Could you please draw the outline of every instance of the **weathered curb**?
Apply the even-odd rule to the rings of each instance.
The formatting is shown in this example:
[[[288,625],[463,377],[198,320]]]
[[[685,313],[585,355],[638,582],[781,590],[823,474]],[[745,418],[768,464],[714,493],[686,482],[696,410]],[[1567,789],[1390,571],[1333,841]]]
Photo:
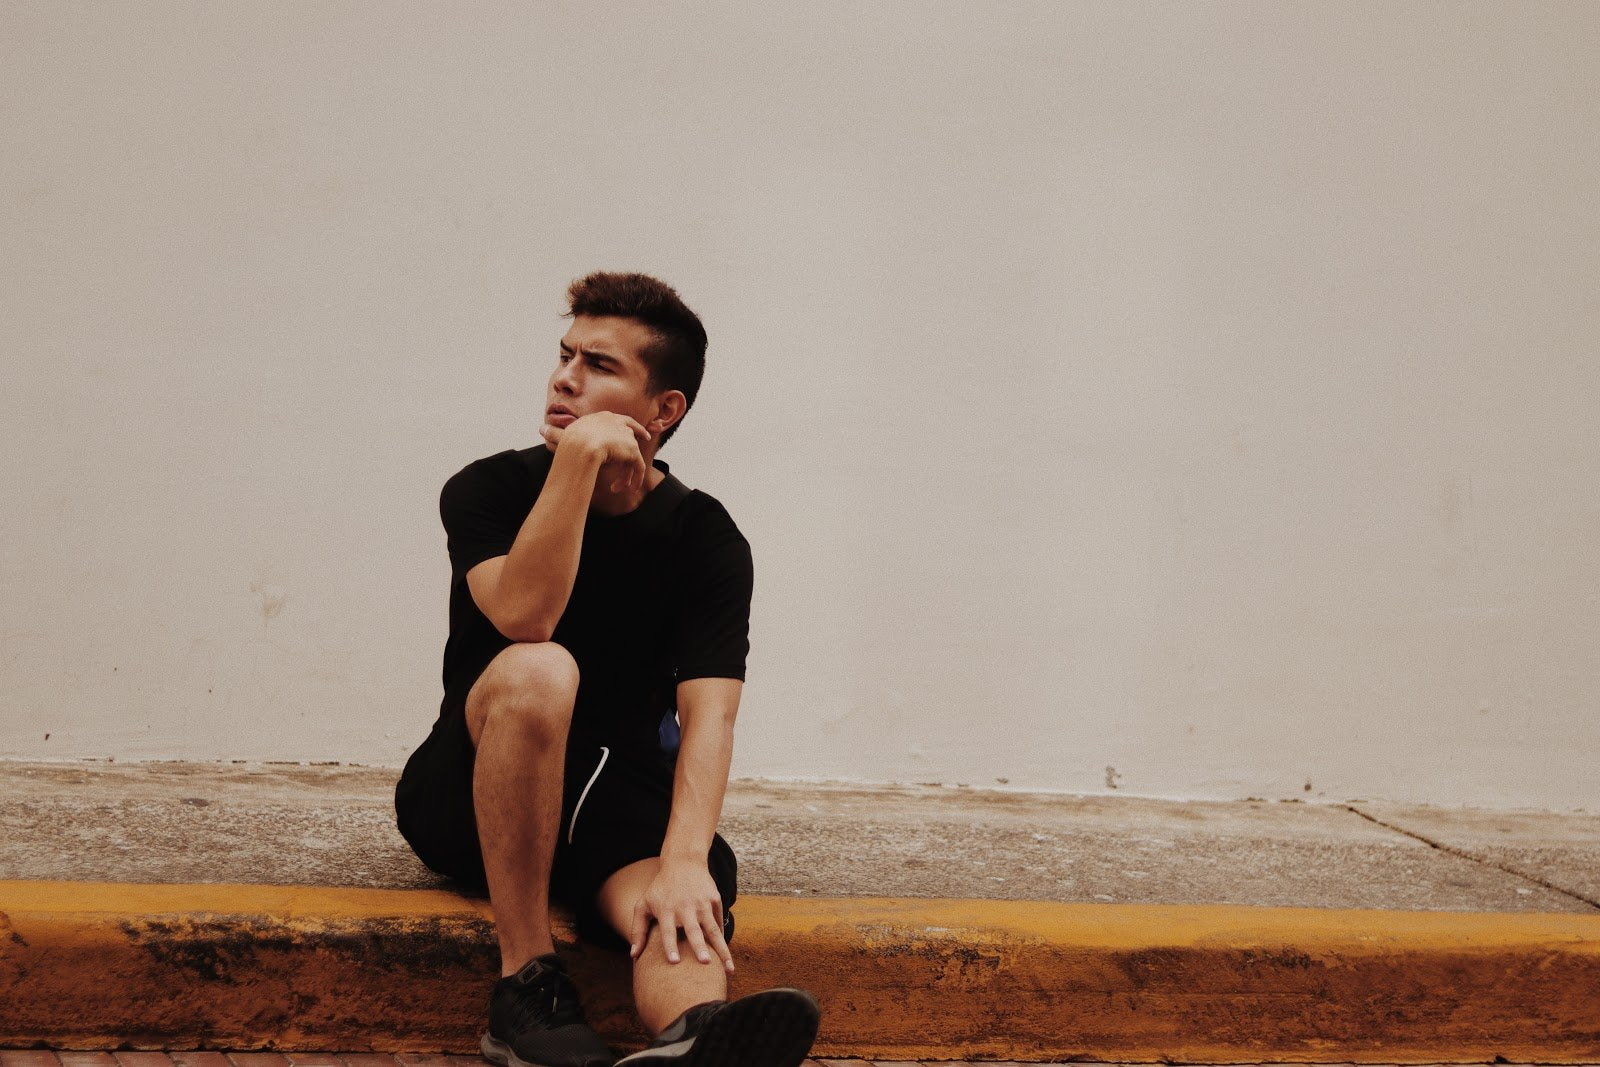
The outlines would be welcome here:
[[[756,897],[740,900],[735,993],[774,984],[800,984],[817,994],[825,1013],[815,1055],[897,1059],[1106,1060],[1188,1062],[1580,1062],[1600,1059],[1600,916],[898,899]],[[496,966],[488,905],[444,891],[0,881],[0,1044],[69,1047],[348,1049],[473,1052]],[[559,931],[598,1029],[621,1047],[638,1042],[623,957],[574,945],[569,928]]]

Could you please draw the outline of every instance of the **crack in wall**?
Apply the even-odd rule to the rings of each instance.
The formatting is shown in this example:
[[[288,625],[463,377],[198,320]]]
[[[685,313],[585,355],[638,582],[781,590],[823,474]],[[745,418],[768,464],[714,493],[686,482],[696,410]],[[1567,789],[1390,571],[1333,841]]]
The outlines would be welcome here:
[[[1384,821],[1349,804],[1336,805],[1370,822],[1419,841],[1437,850],[1501,871],[1573,899],[1590,907],[1600,910],[1600,901],[1553,883],[1538,876],[1505,864],[1432,839],[1425,835]]]

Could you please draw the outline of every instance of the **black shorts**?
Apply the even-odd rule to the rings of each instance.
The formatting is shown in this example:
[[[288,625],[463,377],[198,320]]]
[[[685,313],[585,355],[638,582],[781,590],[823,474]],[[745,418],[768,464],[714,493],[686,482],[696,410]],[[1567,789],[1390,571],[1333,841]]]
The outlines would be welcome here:
[[[575,911],[580,935],[593,942],[624,950],[627,942],[600,915],[596,901],[601,886],[615,872],[640,860],[659,856],[670,816],[673,779],[672,759],[660,750],[603,746],[573,737],[566,752],[561,819],[552,871],[551,897]],[[428,738],[412,753],[396,786],[395,803],[399,830],[419,858],[432,870],[479,891],[487,891],[473,802],[474,749],[466,723],[463,701],[447,701]],[[737,879],[736,857],[724,838],[715,834],[707,863],[722,900],[725,939],[732,938]]]

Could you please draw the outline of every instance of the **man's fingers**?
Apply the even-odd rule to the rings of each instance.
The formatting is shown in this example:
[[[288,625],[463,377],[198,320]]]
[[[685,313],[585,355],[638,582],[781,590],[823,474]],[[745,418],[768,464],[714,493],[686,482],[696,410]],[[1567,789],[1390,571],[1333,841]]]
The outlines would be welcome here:
[[[681,962],[678,947],[678,925],[676,917],[669,911],[657,916],[657,921],[660,931],[663,951],[668,961],[674,964]]]
[[[722,962],[723,969],[733,975],[733,955],[728,948],[728,942],[722,935],[722,909],[714,909],[706,922],[706,943]]]
[[[600,480],[597,484],[602,485],[613,493],[620,493],[631,487],[633,480],[633,464],[626,460],[608,460],[602,466],[599,476]]]
[[[711,926],[709,939],[710,947],[717,955],[718,960],[722,960],[722,966],[729,974],[733,974],[733,953],[722,935],[722,926]]]
[[[722,962],[727,972],[731,974],[734,970],[733,958],[724,937],[720,913],[720,907],[713,912],[712,921],[706,928],[709,934],[708,942],[711,948]]]
[[[642,951],[647,940],[649,927],[649,914],[642,901],[635,906],[630,924],[630,954],[632,958],[638,958]]]
[[[685,938],[698,961],[703,964],[710,964],[711,956],[702,932],[700,919],[685,924],[684,930]]]

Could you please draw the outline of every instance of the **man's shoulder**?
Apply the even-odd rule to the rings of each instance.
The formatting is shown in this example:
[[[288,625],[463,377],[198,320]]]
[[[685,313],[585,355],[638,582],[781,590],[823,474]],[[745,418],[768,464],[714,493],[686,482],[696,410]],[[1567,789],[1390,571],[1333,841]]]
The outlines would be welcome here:
[[[507,522],[518,521],[532,508],[548,471],[548,460],[541,469],[537,452],[549,452],[541,446],[535,449],[507,450],[472,461],[447,479],[439,493],[439,512],[447,528],[490,519]]]
[[[715,549],[737,546],[748,554],[750,544],[729,511],[719,499],[700,489],[689,489],[680,507],[680,531],[683,539],[688,545]]]
[[[522,484],[531,476],[537,479],[536,484],[542,481],[550,466],[550,453],[546,447],[541,445],[525,449],[509,449],[471,461],[447,479],[446,488],[453,486],[494,486],[509,483]]]
[[[684,496],[682,507],[687,520],[699,526],[718,528],[728,527],[737,530],[735,522],[730,512],[719,499],[699,488],[688,488]]]

